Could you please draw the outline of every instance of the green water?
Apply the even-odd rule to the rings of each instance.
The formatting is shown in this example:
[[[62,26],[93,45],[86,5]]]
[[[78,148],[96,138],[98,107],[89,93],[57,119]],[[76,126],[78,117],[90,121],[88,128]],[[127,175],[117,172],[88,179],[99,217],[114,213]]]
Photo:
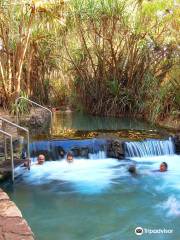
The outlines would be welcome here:
[[[35,128],[29,125],[31,138],[34,140],[43,140],[52,138],[61,139],[77,139],[94,138],[98,136],[103,134],[107,136],[109,134],[118,137],[124,138],[128,138],[132,139],[134,136],[143,135],[141,138],[151,137],[152,138],[160,138],[165,135],[167,135],[167,131],[145,121],[133,118],[123,117],[118,118],[114,117],[107,117],[93,116],[85,113],[77,112],[54,112],[53,115],[52,128],[50,128],[50,124],[46,123],[40,127]]]
[[[54,113],[54,118],[53,125],[56,130],[57,131],[61,129],[85,130],[89,131],[100,130],[114,130],[127,129],[144,130],[157,129],[152,125],[142,120],[138,120],[134,118],[130,118],[122,117],[118,118],[114,117],[107,117],[93,116],[85,113],[77,112],[73,112],[65,113],[67,112],[63,112],[59,113]]]

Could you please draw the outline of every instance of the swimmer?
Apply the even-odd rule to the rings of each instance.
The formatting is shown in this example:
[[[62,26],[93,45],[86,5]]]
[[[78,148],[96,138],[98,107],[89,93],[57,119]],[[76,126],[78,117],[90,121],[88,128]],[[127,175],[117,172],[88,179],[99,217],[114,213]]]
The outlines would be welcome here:
[[[74,162],[73,161],[73,154],[70,152],[68,152],[66,158],[66,160],[70,163]]]
[[[162,172],[163,172],[167,171],[168,167],[168,164],[166,162],[162,162],[160,165],[159,171]]]
[[[130,165],[128,169],[128,172],[132,175],[137,175],[137,173],[136,166],[134,165]]]
[[[37,164],[39,165],[43,165],[43,164],[45,161],[45,156],[42,154],[40,154],[37,159]]]

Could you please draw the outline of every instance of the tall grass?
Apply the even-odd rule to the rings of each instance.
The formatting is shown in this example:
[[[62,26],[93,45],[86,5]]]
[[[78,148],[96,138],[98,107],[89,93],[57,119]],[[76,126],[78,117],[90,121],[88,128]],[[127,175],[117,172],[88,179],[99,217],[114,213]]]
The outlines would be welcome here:
[[[169,27],[172,23],[174,18],[177,14],[175,10],[170,15],[167,10],[171,5],[165,1],[157,1],[153,3],[145,1],[138,1],[100,0],[98,1],[92,0],[71,1],[72,11],[70,19],[74,25],[73,31],[68,34],[65,42],[66,48],[73,73],[75,79],[74,84],[77,96],[80,102],[84,103],[85,110],[93,114],[109,115],[136,114],[148,115],[152,119],[156,119],[160,116],[167,113],[168,108],[172,109],[175,101],[171,98],[172,106],[167,108],[165,98],[170,91],[172,84],[169,77],[168,84],[164,83],[164,79],[170,74],[172,68],[177,64],[178,48],[175,35],[169,36]],[[159,11],[163,13],[163,17],[159,16]],[[72,43],[75,38],[74,45]],[[146,12],[148,8],[149,13]]]

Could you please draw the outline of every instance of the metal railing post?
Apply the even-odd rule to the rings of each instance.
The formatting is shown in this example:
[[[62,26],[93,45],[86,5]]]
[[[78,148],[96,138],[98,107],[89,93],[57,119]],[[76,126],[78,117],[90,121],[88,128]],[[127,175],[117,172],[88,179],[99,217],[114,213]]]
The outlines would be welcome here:
[[[27,140],[27,157],[30,162],[30,140],[29,135],[29,131],[28,129]]]
[[[7,158],[7,146],[6,139],[6,135],[4,135],[4,147],[5,161]],[[2,130],[5,131],[5,125],[3,121],[2,124]]]
[[[22,130],[26,132],[27,136],[27,156],[30,161],[30,151],[29,147],[30,141],[29,134],[29,130],[16,124],[11,122],[8,120],[4,118],[0,117],[0,119],[1,121],[6,123],[17,128]]]
[[[5,160],[7,159],[7,147],[6,136],[4,134],[4,148]]]
[[[19,100],[23,99],[30,103],[39,107],[49,112],[50,114],[50,128],[52,131],[52,125],[53,113],[50,109],[39,104],[27,98],[23,97],[18,97],[15,101],[16,107],[17,105]],[[16,120],[18,124],[19,119],[19,115],[18,110],[16,114]]]
[[[13,154],[14,156],[13,145],[13,140],[11,135],[10,140],[10,144],[11,158],[11,162],[12,176],[12,182],[14,182],[14,158]]]
[[[10,139],[10,149],[11,163],[12,177],[12,182],[14,182],[14,158],[13,154],[14,156],[13,145],[13,139],[12,135],[2,130],[0,130],[0,134],[1,133],[5,136],[9,137]]]

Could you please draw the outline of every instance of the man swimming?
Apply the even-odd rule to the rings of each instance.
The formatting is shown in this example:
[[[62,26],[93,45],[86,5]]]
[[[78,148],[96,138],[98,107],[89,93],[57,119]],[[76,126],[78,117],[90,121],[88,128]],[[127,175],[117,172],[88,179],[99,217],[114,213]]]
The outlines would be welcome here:
[[[74,162],[73,161],[73,154],[70,152],[68,152],[66,158],[66,160],[70,163]]]
[[[37,159],[37,164],[39,165],[43,165],[45,161],[45,156],[42,154],[40,154]]]
[[[131,175],[136,176],[137,174],[137,170],[135,165],[131,165],[128,167],[128,171]]]
[[[164,172],[168,170],[168,164],[166,162],[162,162],[160,165],[159,171],[162,172]]]

